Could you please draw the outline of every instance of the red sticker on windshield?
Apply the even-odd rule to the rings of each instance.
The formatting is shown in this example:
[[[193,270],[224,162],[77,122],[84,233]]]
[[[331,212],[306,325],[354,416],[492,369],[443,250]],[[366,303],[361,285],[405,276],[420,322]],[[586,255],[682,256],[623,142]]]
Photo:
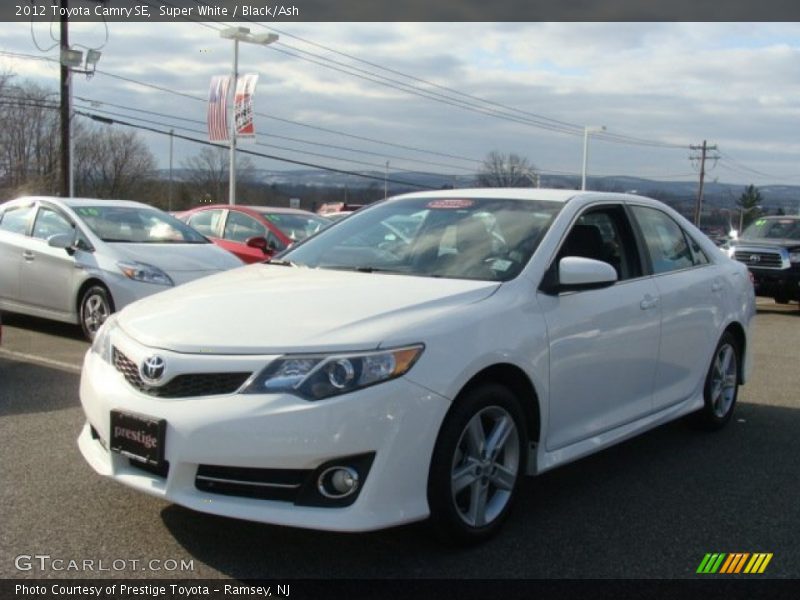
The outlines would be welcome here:
[[[438,199],[432,201],[427,204],[427,208],[432,209],[463,209],[472,207],[474,204],[474,200],[462,199]]]

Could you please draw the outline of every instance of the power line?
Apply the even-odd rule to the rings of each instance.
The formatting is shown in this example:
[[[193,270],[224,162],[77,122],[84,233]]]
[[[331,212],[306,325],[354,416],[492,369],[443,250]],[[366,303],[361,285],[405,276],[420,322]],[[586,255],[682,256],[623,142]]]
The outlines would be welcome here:
[[[445,91],[450,94],[468,99],[468,104],[458,104],[465,101],[414,87],[408,84],[317,54],[291,46],[280,41],[268,48],[276,51],[329,68],[391,87],[397,87],[385,82],[391,82],[405,87],[397,89],[434,100],[457,106],[492,116],[509,119],[526,124],[561,133],[578,136],[583,135],[583,125],[563,121],[489,100],[372,62],[307,39],[244,17],[244,20],[269,30],[360,63]],[[595,136],[605,142],[647,146],[657,148],[686,149],[687,145],[661,142],[628,135],[609,132]],[[276,45],[283,46],[292,50],[319,59],[313,60],[280,50]],[[320,60],[365,74],[360,75],[318,62]],[[511,112],[501,112],[494,109],[487,109],[479,104],[489,105]],[[521,120],[514,113],[529,118]],[[196,4],[208,5],[207,3],[194,0]],[[385,81],[377,81],[371,77],[376,77]],[[162,0],[157,0],[165,4],[170,4]],[[223,20],[214,22],[224,24]],[[424,95],[432,93],[435,97]]]
[[[267,137],[320,147],[335,149],[360,154],[415,163],[419,163],[431,166],[438,166],[449,169],[454,169],[471,173],[475,171],[470,168],[418,159],[389,154],[351,148],[339,145],[325,143],[271,133]],[[101,104],[129,111],[202,125],[206,125],[206,121],[165,114],[159,112],[136,108],[99,100],[81,97],[74,98],[92,104]],[[476,160],[477,165],[482,163]]]
[[[279,149],[300,154],[361,165],[370,167],[376,169],[383,169],[385,165],[361,161],[349,158],[338,157],[304,150],[300,150],[283,146],[261,142],[255,142],[256,146]],[[206,135],[207,131],[188,128],[168,123],[157,122],[149,119],[122,114],[104,109],[91,107],[93,111],[117,117],[123,117],[150,124],[165,127],[170,127],[201,135]],[[407,173],[448,177],[451,175],[426,171],[414,170],[399,168],[395,168],[392,170]],[[205,125],[205,122],[199,121],[195,121],[195,123]],[[215,147],[220,147],[217,143]]]
[[[432,189],[428,186],[394,179],[390,179],[347,170],[334,168],[321,165],[258,152],[239,148],[239,152],[255,156],[312,168],[383,182],[387,181],[395,184],[424,189]],[[109,125],[116,124],[157,133],[163,135],[172,135],[177,138],[192,142],[214,147],[219,147],[218,145],[208,141],[166,131],[143,125],[139,125],[114,118],[109,118],[82,111],[75,111],[75,114]]]

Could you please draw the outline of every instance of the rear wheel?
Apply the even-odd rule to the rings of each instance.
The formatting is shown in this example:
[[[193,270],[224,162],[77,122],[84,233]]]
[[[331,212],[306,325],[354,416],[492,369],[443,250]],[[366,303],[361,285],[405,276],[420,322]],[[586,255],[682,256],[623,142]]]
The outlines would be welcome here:
[[[111,296],[106,287],[100,284],[90,286],[81,297],[80,306],[80,324],[85,337],[90,341],[92,341],[100,327],[113,312],[113,305]]]
[[[525,423],[518,400],[507,388],[496,384],[486,384],[468,391],[459,399],[446,418],[439,435],[432,460],[429,476],[428,495],[432,523],[438,534],[446,540],[462,543],[474,543],[489,538],[497,532],[508,515],[525,469],[527,442]]]
[[[739,382],[740,350],[737,340],[730,332],[726,331],[721,338],[715,351],[707,375],[704,390],[704,407],[692,416],[691,423],[703,429],[710,430],[718,430],[725,426],[732,416],[737,399]]]

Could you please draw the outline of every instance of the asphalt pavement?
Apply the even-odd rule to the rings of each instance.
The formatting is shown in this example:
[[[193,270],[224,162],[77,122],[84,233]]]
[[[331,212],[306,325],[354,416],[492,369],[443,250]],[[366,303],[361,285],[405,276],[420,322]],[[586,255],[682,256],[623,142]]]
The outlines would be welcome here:
[[[443,546],[430,535],[424,522],[368,534],[338,534],[265,525],[201,514],[128,489],[95,474],[81,457],[75,441],[84,419],[78,401],[78,365],[87,348],[76,328],[5,314],[0,363],[0,577],[369,578],[693,578],[706,552],[768,552],[774,555],[763,577],[800,577],[800,452],[796,451],[800,421],[800,377],[797,354],[800,343],[800,309],[761,302],[753,344],[756,366],[752,381],[741,389],[737,411],[728,428],[714,434],[695,432],[680,422],[666,425],[613,448],[525,482],[514,511],[500,535],[482,546],[465,549]],[[68,570],[74,560],[80,570]]]

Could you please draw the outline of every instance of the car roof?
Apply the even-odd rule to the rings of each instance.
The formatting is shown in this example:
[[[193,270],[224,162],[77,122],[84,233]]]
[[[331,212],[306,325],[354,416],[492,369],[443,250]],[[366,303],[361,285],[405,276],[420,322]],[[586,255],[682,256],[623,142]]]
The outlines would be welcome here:
[[[398,198],[427,197],[434,198],[493,198],[566,202],[577,196],[599,196],[608,197],[607,193],[572,190],[537,188],[466,188],[462,189],[439,190],[420,192],[414,192],[394,197]]]
[[[69,198],[49,196],[27,196],[18,198],[15,201],[47,201],[57,205],[64,206],[71,208],[90,206],[96,207],[102,205],[117,207],[127,207],[148,208],[161,210],[148,204],[140,202],[128,200],[85,198]]]
[[[309,211],[285,207],[279,207],[260,205],[246,205],[238,204],[234,205],[226,204],[211,204],[213,205],[195,207],[186,211],[187,212],[200,210],[217,209],[242,209],[259,213],[299,214],[302,215],[314,214]]]

